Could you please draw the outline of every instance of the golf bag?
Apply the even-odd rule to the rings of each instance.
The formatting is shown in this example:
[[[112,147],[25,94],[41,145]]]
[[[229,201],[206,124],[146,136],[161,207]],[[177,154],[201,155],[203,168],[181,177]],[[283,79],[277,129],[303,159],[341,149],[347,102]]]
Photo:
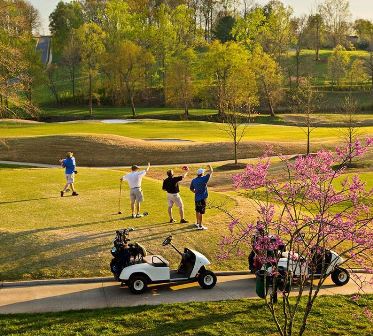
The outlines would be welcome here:
[[[146,250],[143,246],[138,243],[127,243],[131,240],[128,237],[129,233],[135,229],[130,228],[116,231],[116,236],[113,242],[114,246],[111,250],[111,253],[114,258],[110,261],[110,268],[115,278],[118,279],[121,272],[124,268],[130,265],[137,263],[142,263],[143,259],[147,254]]]

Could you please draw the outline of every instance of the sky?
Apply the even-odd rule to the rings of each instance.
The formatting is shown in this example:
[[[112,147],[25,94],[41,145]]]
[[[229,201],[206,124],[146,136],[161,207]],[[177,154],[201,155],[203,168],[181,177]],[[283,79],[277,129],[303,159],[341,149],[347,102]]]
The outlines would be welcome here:
[[[30,3],[40,11],[42,24],[41,33],[45,34],[49,33],[48,25],[49,21],[49,15],[54,9],[59,1],[60,0],[29,0]],[[355,18],[364,18],[373,20],[373,0],[350,0],[350,8],[354,19]],[[296,15],[300,15],[310,13],[316,6],[317,2],[321,2],[321,0],[282,0],[284,3],[293,7]],[[268,0],[256,0],[257,3],[264,4],[268,2]],[[67,2],[71,0],[65,0]]]

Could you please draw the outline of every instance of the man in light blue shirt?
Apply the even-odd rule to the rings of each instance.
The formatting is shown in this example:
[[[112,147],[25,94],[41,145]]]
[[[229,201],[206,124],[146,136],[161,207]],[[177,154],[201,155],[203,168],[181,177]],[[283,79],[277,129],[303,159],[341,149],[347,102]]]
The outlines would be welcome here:
[[[199,230],[206,230],[207,228],[202,225],[202,218],[205,213],[206,207],[206,201],[208,197],[208,192],[207,185],[210,178],[213,172],[213,168],[208,164],[208,170],[206,175],[204,175],[205,171],[203,168],[198,169],[197,173],[197,177],[193,179],[190,186],[190,190],[195,193],[195,205],[196,217],[197,221],[196,225]]]
[[[65,192],[67,192],[69,188],[70,187],[72,191],[72,196],[78,196],[78,194],[75,190],[74,184],[75,178],[75,174],[77,173],[76,168],[76,162],[72,152],[68,152],[65,159],[60,160],[61,165],[64,169],[65,167],[66,184],[64,188],[60,193],[62,198],[64,196]]]

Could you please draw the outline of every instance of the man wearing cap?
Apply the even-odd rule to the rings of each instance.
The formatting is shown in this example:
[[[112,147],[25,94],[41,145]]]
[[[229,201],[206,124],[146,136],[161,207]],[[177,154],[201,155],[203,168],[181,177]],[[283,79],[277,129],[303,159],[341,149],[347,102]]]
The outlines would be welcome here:
[[[208,192],[207,185],[210,178],[213,172],[213,168],[208,164],[208,171],[204,176],[205,170],[202,168],[198,169],[197,173],[197,177],[193,179],[190,186],[190,190],[195,193],[195,205],[196,217],[197,221],[196,225],[199,230],[206,230],[207,228],[202,225],[202,218],[205,213],[206,207],[206,200],[208,197]]]
[[[61,159],[60,161],[61,167],[65,169],[66,184],[62,191],[60,191],[60,194],[62,198],[66,192],[68,192],[70,187],[72,191],[72,196],[78,196],[78,194],[75,189],[74,185],[75,179],[75,174],[77,174],[76,167],[76,161],[73,153],[72,152],[68,152],[65,159]]]
[[[168,212],[170,219],[170,223],[175,223],[172,214],[172,210],[174,203],[179,208],[180,218],[180,223],[189,223],[184,217],[184,207],[183,202],[179,193],[179,182],[183,180],[187,176],[189,167],[183,168],[185,172],[182,176],[174,176],[174,173],[172,169],[167,171],[167,178],[163,182],[162,189],[166,191],[167,193],[168,208]]]
[[[131,166],[131,172],[121,178],[121,183],[123,180],[127,180],[130,190],[130,196],[132,215],[133,218],[139,218],[144,216],[140,212],[140,205],[144,199],[143,193],[141,188],[142,180],[151,167],[149,162],[146,169],[140,171],[139,167],[136,165]]]

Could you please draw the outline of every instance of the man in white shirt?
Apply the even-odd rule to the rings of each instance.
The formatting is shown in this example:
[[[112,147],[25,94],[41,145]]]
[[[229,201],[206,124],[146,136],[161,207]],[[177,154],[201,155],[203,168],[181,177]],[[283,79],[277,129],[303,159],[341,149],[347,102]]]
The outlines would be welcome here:
[[[130,195],[132,215],[133,218],[138,218],[143,217],[143,214],[140,214],[140,205],[142,201],[143,203],[144,198],[143,193],[141,187],[142,180],[151,167],[149,162],[146,169],[140,171],[138,166],[134,164],[131,168],[132,172],[125,175],[121,178],[121,182],[125,180],[127,181],[130,189]]]

